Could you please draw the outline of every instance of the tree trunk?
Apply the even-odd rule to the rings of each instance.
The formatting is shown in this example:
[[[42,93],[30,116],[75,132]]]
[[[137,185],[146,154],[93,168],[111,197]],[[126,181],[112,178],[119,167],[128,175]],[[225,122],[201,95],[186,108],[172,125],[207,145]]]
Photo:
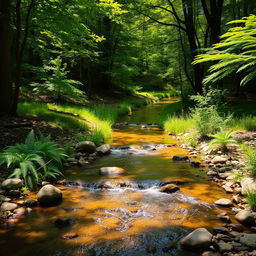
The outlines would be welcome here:
[[[1,0],[0,3],[0,60],[0,116],[5,116],[10,114],[12,95],[12,88],[11,65],[11,39],[10,16],[10,0]]]

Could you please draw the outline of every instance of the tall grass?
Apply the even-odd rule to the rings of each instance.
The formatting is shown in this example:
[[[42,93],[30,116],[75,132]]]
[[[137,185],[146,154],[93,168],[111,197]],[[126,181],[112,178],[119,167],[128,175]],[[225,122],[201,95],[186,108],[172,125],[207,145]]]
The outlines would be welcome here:
[[[246,195],[245,198],[246,196],[246,201],[253,211],[255,211],[256,209],[256,191],[247,191]]]
[[[194,119],[184,117],[170,116],[164,123],[164,129],[166,132],[170,132],[176,134],[180,133],[184,133],[191,129],[195,129],[195,124],[193,120]]]
[[[55,127],[70,129],[79,133],[83,134],[83,138],[93,141],[97,145],[102,144],[103,141],[109,141],[111,138],[112,131],[111,127],[116,121],[119,116],[124,114],[131,113],[133,108],[148,104],[154,100],[164,97],[168,97],[178,92],[145,92],[147,93],[140,92],[139,95],[143,95],[143,98],[137,97],[133,97],[127,98],[119,103],[113,104],[98,104],[90,106],[72,105],[65,104],[35,103],[20,103],[18,107],[18,111],[20,114],[38,117]],[[66,112],[78,115],[79,116],[74,116],[50,111],[49,109]]]
[[[246,116],[235,118],[230,121],[229,126],[234,130],[243,130],[252,131],[256,131],[256,117],[249,115],[251,116]]]

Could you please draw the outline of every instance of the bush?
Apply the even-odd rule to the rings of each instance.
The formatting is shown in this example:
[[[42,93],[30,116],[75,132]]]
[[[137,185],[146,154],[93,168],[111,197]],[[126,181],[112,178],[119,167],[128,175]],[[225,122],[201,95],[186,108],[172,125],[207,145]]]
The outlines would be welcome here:
[[[256,176],[256,148],[255,146],[253,147],[244,147],[245,154],[247,162],[247,168],[249,171],[251,176]]]
[[[247,191],[246,196],[246,201],[252,209],[252,210],[256,210],[256,191]]]
[[[0,165],[6,164],[11,173],[9,177],[22,178],[25,182],[25,186],[32,190],[35,189],[38,183],[39,182],[45,179],[55,179],[63,174],[59,171],[62,167],[62,162],[66,156],[64,153],[63,149],[59,148],[55,143],[51,141],[49,136],[46,137],[40,134],[39,138],[35,136],[33,129],[28,135],[26,139],[24,144],[18,144],[9,147],[4,150],[0,155]]]
[[[223,130],[218,133],[219,134],[212,135],[213,138],[215,138],[211,140],[209,144],[211,146],[215,146],[223,151],[228,151],[228,146],[231,144],[237,144],[237,141],[231,136],[235,133],[232,131],[227,131]]]

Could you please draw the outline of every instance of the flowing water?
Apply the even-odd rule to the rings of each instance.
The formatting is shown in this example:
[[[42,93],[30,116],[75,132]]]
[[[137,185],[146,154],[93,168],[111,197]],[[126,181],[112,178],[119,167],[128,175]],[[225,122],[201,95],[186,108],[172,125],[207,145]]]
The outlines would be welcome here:
[[[210,230],[214,227],[221,225],[215,216],[222,211],[214,206],[213,202],[218,199],[227,196],[223,190],[208,181],[204,171],[190,167],[189,163],[178,163],[171,160],[173,155],[189,153],[179,147],[177,142],[155,125],[163,108],[177,99],[158,102],[144,107],[134,112],[132,116],[123,117],[120,121],[132,124],[114,129],[113,134],[113,149],[111,155],[100,158],[86,168],[67,170],[66,175],[67,179],[76,181],[79,186],[61,187],[64,197],[63,203],[57,207],[43,208],[35,208],[30,215],[17,222],[15,226],[0,230],[0,249],[1,255],[12,256],[51,256],[114,255],[120,256],[137,255],[152,255],[145,249],[156,248],[155,255],[193,256],[199,254],[189,251],[184,251],[179,248],[177,241],[192,230],[199,227],[204,227]],[[119,177],[104,177],[99,175],[99,169],[104,166],[117,166],[125,169],[126,173]],[[160,185],[166,182],[176,184],[180,187],[180,191],[172,194],[168,194],[159,192]],[[60,217],[72,218],[72,225],[61,229],[54,226],[54,221]],[[79,235],[76,239],[64,240],[60,236],[71,232]],[[140,124],[152,124],[145,127]],[[177,244],[176,248],[173,244]]]

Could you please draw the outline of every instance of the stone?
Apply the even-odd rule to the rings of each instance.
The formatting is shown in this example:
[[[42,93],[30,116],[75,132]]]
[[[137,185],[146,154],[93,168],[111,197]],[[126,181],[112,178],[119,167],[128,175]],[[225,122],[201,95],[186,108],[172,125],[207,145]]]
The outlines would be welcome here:
[[[230,223],[231,221],[230,217],[226,214],[228,213],[221,213],[217,215],[217,218],[222,221],[226,223]]]
[[[1,187],[4,190],[14,190],[19,189],[23,187],[23,183],[21,179],[15,178],[11,178],[13,179],[7,179],[2,182]]]
[[[242,224],[246,226],[253,226],[255,223],[255,221],[252,213],[248,210],[242,210],[238,212],[235,216],[236,220]]]
[[[234,231],[239,232],[243,232],[244,228],[242,225],[238,224],[229,224],[228,227],[229,227]]]
[[[27,199],[24,201],[24,205],[30,207],[36,207],[38,204],[39,203],[35,200],[31,199]]]
[[[216,172],[211,170],[207,172],[207,175],[210,176],[217,176],[219,174]]]
[[[228,233],[229,235],[229,230],[227,228],[223,227],[215,227],[213,230],[213,231],[216,235],[218,233],[227,235]]]
[[[42,181],[41,185],[44,186],[50,184],[50,182],[46,181]]]
[[[83,141],[78,143],[77,143],[75,147],[78,152],[82,152],[91,154],[95,152],[96,150],[96,146],[93,142],[89,141]]]
[[[231,200],[225,198],[221,198],[223,199],[220,199],[216,201],[215,202],[216,205],[223,207],[231,207],[232,205],[232,204]]]
[[[150,254],[152,254],[156,253],[157,250],[155,246],[151,245],[147,245],[146,248],[146,252]]]
[[[18,205],[14,203],[4,202],[1,206],[1,211],[12,211],[16,209],[17,207],[18,209]]]
[[[233,189],[231,187],[224,185],[221,187],[228,193],[233,193]]]
[[[99,156],[107,155],[111,153],[111,146],[108,144],[104,144],[96,148],[96,151]]]
[[[210,161],[214,164],[220,164],[218,163],[223,164],[227,162],[227,158],[219,156],[216,156]]]
[[[256,191],[256,180],[255,178],[245,177],[247,178],[243,178],[240,182],[242,190],[242,192],[241,190],[242,195],[246,195],[248,191]]]
[[[208,249],[210,245],[212,239],[212,235],[207,229],[203,228],[200,228],[196,229],[185,237],[180,240],[180,245],[185,248],[191,249],[200,250]]]
[[[68,240],[73,239],[78,237],[78,234],[74,233],[67,233],[61,236],[61,238],[65,240]]]
[[[175,161],[182,162],[190,160],[189,159],[189,157],[184,155],[176,155],[174,156],[173,156],[172,160]]]
[[[218,242],[217,245],[219,249],[219,250],[221,253],[228,252],[232,251],[233,247],[233,245],[229,243],[227,243],[220,241],[222,242]]]
[[[171,184],[168,184],[160,188],[159,192],[170,193],[175,193],[173,192],[179,191],[179,187],[175,185]]]
[[[75,224],[75,219],[73,218],[59,218],[54,221],[56,222],[54,222],[56,227],[58,228],[62,228],[71,226]]]
[[[125,171],[125,169],[118,167],[103,167],[101,168],[100,169],[100,174],[103,175],[120,175],[124,173]]]
[[[57,204],[61,202],[62,200],[62,192],[57,188],[52,185],[46,185],[42,187],[37,194],[37,199],[40,205],[43,206],[52,206]]]
[[[177,248],[177,246],[176,242],[171,242],[167,244],[166,244],[164,248],[161,250],[166,253],[167,253]]]
[[[190,163],[191,167],[199,168],[201,164],[200,162],[196,161],[191,161]]]
[[[21,191],[16,189],[17,190],[10,190],[7,192],[8,196],[10,196],[12,198],[18,198],[22,195]]]
[[[27,213],[27,211],[25,207],[21,207],[14,210],[15,215],[16,214],[21,215],[26,215]]]
[[[251,248],[255,249],[256,247],[256,234],[243,234],[240,238],[240,243],[241,243]]]

